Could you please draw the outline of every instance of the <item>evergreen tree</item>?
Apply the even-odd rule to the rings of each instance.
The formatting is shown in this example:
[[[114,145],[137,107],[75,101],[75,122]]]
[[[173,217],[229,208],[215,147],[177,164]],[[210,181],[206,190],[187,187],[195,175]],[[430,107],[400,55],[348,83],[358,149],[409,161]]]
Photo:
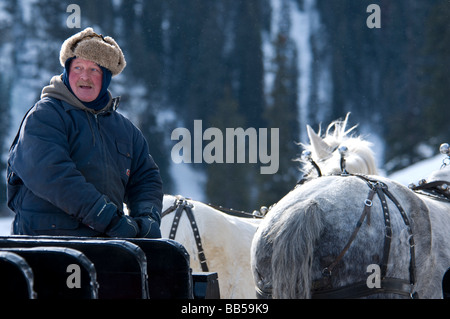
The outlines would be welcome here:
[[[167,18],[168,22],[167,45],[167,62],[165,66],[165,70],[167,74],[167,94],[170,100],[174,105],[181,118],[186,119],[186,124],[192,123],[191,118],[198,116],[197,107],[195,97],[191,96],[192,87],[196,85],[193,81],[193,77],[199,64],[198,58],[200,53],[199,44],[200,35],[205,18],[209,16],[207,9],[211,2],[196,0],[190,1],[170,0],[166,2],[168,7]]]
[[[425,103],[421,88],[424,84],[423,66],[427,59],[423,54],[423,49],[425,41],[425,30],[424,26],[432,1],[426,3],[419,1],[401,1],[399,2],[387,2],[383,11],[387,14],[382,17],[384,22],[382,37],[379,42],[382,49],[383,62],[380,62],[383,77],[379,80],[382,84],[381,96],[383,96],[382,114],[384,123],[384,137],[386,144],[386,170],[393,171],[408,166],[424,158],[418,146],[427,141],[423,119],[424,115],[423,110]]]
[[[219,128],[223,134],[223,149],[214,151],[223,151],[223,163],[214,163],[208,164],[206,170],[207,174],[206,193],[208,200],[212,203],[226,207],[244,210],[249,210],[253,207],[252,197],[253,187],[250,178],[253,165],[247,163],[226,163],[226,143],[231,142],[226,140],[226,129],[231,128],[244,127],[245,123],[245,118],[239,112],[239,108],[237,100],[233,96],[230,87],[225,87],[222,99],[218,101],[215,107],[216,111],[210,116],[209,121],[212,127]],[[233,150],[235,159],[238,151],[243,151],[238,149],[236,143]]]
[[[367,28],[366,21],[370,13],[366,12],[367,7],[373,1],[361,1],[343,0],[330,2],[318,2],[319,7],[330,42],[328,50],[332,55],[333,108],[328,122],[341,117],[347,112],[352,111],[352,118],[363,126],[368,126],[382,136],[386,141],[385,160],[389,165],[385,168],[390,171],[409,165],[422,158],[416,146],[425,140],[422,122],[423,116],[422,112],[424,100],[420,89],[423,84],[423,68],[424,56],[420,53],[424,43],[424,22],[430,6],[430,2],[416,1],[383,1],[379,3],[381,15],[381,28]]]
[[[279,140],[275,148],[279,155],[279,168],[278,172],[272,175],[259,175],[259,206],[269,206],[275,203],[292,189],[295,185],[299,176],[299,172],[293,160],[299,157],[299,147],[296,143],[299,137],[298,108],[298,99],[297,95],[298,77],[297,52],[296,47],[289,35],[291,28],[289,6],[287,2],[283,1],[281,6],[279,30],[273,45],[275,49],[275,56],[273,60],[273,64],[275,71],[275,77],[271,94],[271,101],[264,113],[264,117],[269,128],[279,128]]]
[[[157,119],[165,104],[165,99],[163,90],[164,74],[164,66],[163,21],[165,13],[164,2],[158,1],[149,1],[129,0],[123,2],[117,11],[116,24],[126,26],[126,30],[117,33],[117,37],[127,60],[127,66],[123,73],[118,86],[119,91],[123,99],[121,104],[128,115],[144,134],[149,145],[150,153],[159,167],[164,186],[164,191],[170,194],[173,190],[173,180],[170,174],[170,151],[168,143],[166,122]]]
[[[423,89],[423,93],[426,99],[424,110],[424,122],[426,130],[426,135],[437,151],[439,144],[450,141],[450,127],[447,122],[450,117],[450,111],[448,105],[450,98],[450,78],[448,72],[450,68],[450,63],[449,59],[450,53],[450,26],[449,22],[450,12],[450,5],[446,2],[438,2],[433,8],[426,22],[426,43],[424,51],[427,58],[424,68],[426,80]]]
[[[209,116],[215,113],[215,105],[222,97],[224,89],[224,83],[228,70],[224,55],[224,43],[225,39],[219,15],[227,13],[220,10],[220,2],[206,2],[204,6],[205,14],[202,18],[202,22],[197,39],[198,51],[197,56],[191,58],[193,67],[189,83],[189,98],[188,103],[189,107],[189,111],[194,118],[208,120]]]
[[[247,126],[256,128],[265,127],[265,124],[262,118],[265,103],[263,86],[264,72],[262,57],[262,40],[261,36],[263,24],[263,8],[264,2],[257,0],[238,0],[236,3],[235,32],[235,37],[233,57],[233,68],[236,75],[237,91],[240,110],[245,117]]]

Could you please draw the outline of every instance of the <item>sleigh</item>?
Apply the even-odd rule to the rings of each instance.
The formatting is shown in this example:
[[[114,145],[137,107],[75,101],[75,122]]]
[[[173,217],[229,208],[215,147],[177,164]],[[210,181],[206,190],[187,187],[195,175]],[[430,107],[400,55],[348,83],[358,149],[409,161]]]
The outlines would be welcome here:
[[[116,239],[69,237],[31,236],[0,236],[0,274],[3,283],[0,287],[0,297],[8,298],[43,299],[215,299],[220,297],[218,285],[217,274],[211,272],[193,273],[190,267],[189,255],[181,244],[169,239]]]

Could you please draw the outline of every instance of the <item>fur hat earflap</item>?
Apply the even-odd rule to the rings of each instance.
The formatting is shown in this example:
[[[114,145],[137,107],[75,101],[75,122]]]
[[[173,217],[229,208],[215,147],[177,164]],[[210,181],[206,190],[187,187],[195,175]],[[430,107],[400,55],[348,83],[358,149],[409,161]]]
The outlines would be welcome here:
[[[66,39],[61,47],[60,56],[60,62],[63,67],[68,58],[75,57],[91,61],[111,71],[113,77],[120,74],[125,67],[126,63],[123,53],[119,46],[113,38],[109,36],[105,37],[94,32],[94,30],[90,27]]]

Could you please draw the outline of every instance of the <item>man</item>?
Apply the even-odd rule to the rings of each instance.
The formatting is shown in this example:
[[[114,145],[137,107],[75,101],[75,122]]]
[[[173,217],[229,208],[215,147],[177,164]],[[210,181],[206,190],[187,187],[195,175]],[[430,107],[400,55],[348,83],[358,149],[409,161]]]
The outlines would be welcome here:
[[[92,28],[88,28],[65,40],[61,48],[60,62],[64,69],[63,75],[53,77],[49,85],[42,90],[41,98],[26,115],[16,138],[11,147],[8,162],[8,206],[16,213],[13,225],[13,234],[32,235],[101,236],[130,238],[135,237],[157,238],[161,236],[159,227],[163,193],[159,170],[149,153],[147,142],[140,131],[126,118],[116,111],[120,99],[113,98],[108,90],[111,78],[121,73],[126,64],[122,51],[114,39],[96,34]],[[129,216],[123,213],[123,203],[127,205]]]

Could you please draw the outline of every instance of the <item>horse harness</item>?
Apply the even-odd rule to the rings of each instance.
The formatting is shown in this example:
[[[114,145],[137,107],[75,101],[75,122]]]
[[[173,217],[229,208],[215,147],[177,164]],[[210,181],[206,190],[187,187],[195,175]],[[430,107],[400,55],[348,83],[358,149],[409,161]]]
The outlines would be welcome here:
[[[410,189],[419,194],[425,195],[434,199],[447,202],[450,202],[450,183],[447,181],[443,181],[437,180],[439,181],[426,182],[426,180],[421,180],[418,185],[412,184],[408,185]]]
[[[173,205],[168,208],[162,213],[161,218],[165,217],[165,216],[174,211],[175,211],[175,215],[172,224],[169,235],[169,239],[175,240],[175,238],[179,223],[181,219],[183,212],[185,212],[190,222],[191,227],[193,232],[197,247],[198,251],[198,256],[200,263],[201,268],[204,273],[209,271],[206,258],[197,224],[192,210],[193,204],[189,203],[188,200],[182,197],[177,197]],[[246,218],[262,218],[266,212],[262,206],[260,213],[256,211],[252,214],[246,212],[233,209],[226,208],[219,206],[209,204],[207,205],[211,207],[228,215]]]
[[[322,270],[322,278],[313,282],[312,294],[312,298],[318,299],[331,298],[358,298],[380,293],[390,293],[408,296],[411,298],[418,298],[417,294],[414,290],[414,286],[416,282],[415,255],[415,247],[414,238],[408,217],[404,209],[390,191],[385,183],[370,178],[362,175],[345,174],[340,176],[355,176],[362,179],[369,187],[369,191],[363,211],[347,243],[341,252],[334,261]],[[383,250],[383,258],[379,266],[381,271],[380,278],[380,287],[369,288],[367,281],[364,281],[338,288],[332,288],[331,281],[333,270],[339,263],[347,252],[358,233],[365,219],[367,219],[367,222],[370,226],[370,212],[375,195],[378,195],[382,208],[385,227],[385,232]],[[390,213],[387,202],[387,197],[394,203],[401,215],[404,223],[406,225],[409,237],[410,254],[409,275],[409,280],[386,277],[392,234]]]
[[[198,251],[198,255],[201,267],[203,272],[207,272],[209,271],[205,254],[203,248],[201,239],[197,224],[192,210],[193,205],[189,203],[186,199],[182,198],[177,198],[172,206],[163,212],[161,218],[172,212],[176,210],[169,236],[169,239],[175,240],[177,230],[183,211],[185,212],[190,222],[193,231],[196,244]]]

